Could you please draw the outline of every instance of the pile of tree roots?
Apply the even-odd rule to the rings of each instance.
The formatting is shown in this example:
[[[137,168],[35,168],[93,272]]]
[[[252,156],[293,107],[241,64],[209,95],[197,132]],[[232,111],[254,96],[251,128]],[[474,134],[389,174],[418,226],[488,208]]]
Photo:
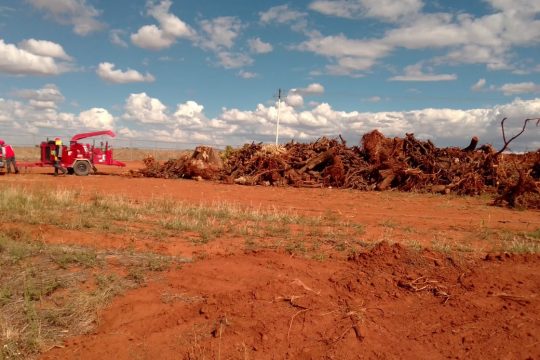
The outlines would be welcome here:
[[[388,138],[375,129],[362,137],[360,146],[348,147],[342,138],[321,138],[311,143],[300,143],[292,142],[279,146],[256,143],[247,144],[237,149],[229,149],[219,154],[210,147],[197,147],[192,156],[187,155],[161,164],[151,157],[144,159],[145,168],[132,172],[132,176],[204,179],[247,185],[310,187],[329,187],[379,191],[392,190],[467,195],[493,194],[496,204],[505,206],[540,209],[540,150],[523,154],[509,154],[503,152],[510,142],[505,139],[505,147],[498,152],[490,145],[477,146],[479,138],[473,137],[469,146],[465,148],[448,147],[439,149],[430,141],[417,140],[412,133],[402,138]]]

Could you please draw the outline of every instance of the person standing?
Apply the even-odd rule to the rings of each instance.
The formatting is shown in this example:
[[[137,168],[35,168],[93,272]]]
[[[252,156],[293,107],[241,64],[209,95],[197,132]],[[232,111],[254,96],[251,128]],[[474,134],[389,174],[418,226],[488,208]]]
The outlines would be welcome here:
[[[54,176],[58,176],[58,172],[61,171],[64,176],[67,172],[67,170],[63,167],[61,163],[62,155],[62,143],[61,138],[57,137],[56,139],[55,137],[55,145],[51,150],[51,155],[53,155],[54,163]]]
[[[4,140],[0,140],[0,144],[2,152],[2,156],[5,160],[6,164],[6,169],[8,174],[11,173],[11,168],[12,166],[15,173],[16,174],[20,173],[19,172],[19,171],[16,164],[15,153],[11,145],[7,144],[5,144]]]

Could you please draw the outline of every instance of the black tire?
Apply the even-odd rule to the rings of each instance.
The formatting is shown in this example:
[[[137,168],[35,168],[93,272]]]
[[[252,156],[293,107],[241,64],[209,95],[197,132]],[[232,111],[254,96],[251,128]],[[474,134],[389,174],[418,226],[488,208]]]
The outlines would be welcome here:
[[[74,173],[74,169],[72,167],[68,167],[70,168],[67,168],[67,172],[69,175],[73,175]]]
[[[91,167],[88,161],[77,161],[74,165],[73,167],[74,171],[77,176],[86,176],[89,174]]]

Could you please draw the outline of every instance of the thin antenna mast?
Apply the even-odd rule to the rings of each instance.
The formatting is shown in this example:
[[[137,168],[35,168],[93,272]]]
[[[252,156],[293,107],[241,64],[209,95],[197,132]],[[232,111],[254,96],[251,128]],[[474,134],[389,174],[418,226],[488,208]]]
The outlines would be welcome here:
[[[280,114],[281,96],[281,89],[279,89],[278,92],[278,105],[277,114],[276,133],[276,138],[275,143],[276,147],[278,145],[279,137],[279,130]]]

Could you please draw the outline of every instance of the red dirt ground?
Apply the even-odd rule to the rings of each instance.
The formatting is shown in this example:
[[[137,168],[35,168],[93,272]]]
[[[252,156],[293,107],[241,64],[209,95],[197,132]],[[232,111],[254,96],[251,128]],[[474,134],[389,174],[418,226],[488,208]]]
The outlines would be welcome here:
[[[93,334],[69,339],[62,346],[43,354],[42,359],[353,359],[412,359],[467,358],[533,359],[540,357],[540,255],[487,254],[490,232],[534,231],[540,228],[540,212],[511,210],[489,206],[489,198],[465,198],[399,193],[367,193],[343,190],[248,187],[182,180],[136,179],[112,175],[51,177],[41,170],[18,176],[0,176],[0,186],[56,187],[122,195],[142,199],[166,197],[194,203],[231,202],[257,208],[275,208],[307,215],[322,215],[329,212],[364,225],[366,242],[392,241],[406,244],[413,240],[428,246],[436,239],[470,246],[478,252],[450,256],[429,250],[414,251],[398,244],[383,243],[371,250],[348,259],[338,255],[323,261],[308,260],[277,251],[245,251],[242,243],[227,239],[212,241],[208,245],[138,244],[137,249],[148,248],[174,255],[192,255],[204,251],[207,257],[164,273],[146,286],[126,293],[101,312],[99,325]],[[98,247],[123,247],[122,239],[104,236],[96,239],[82,233],[75,234],[45,228],[45,241],[76,242]]]

